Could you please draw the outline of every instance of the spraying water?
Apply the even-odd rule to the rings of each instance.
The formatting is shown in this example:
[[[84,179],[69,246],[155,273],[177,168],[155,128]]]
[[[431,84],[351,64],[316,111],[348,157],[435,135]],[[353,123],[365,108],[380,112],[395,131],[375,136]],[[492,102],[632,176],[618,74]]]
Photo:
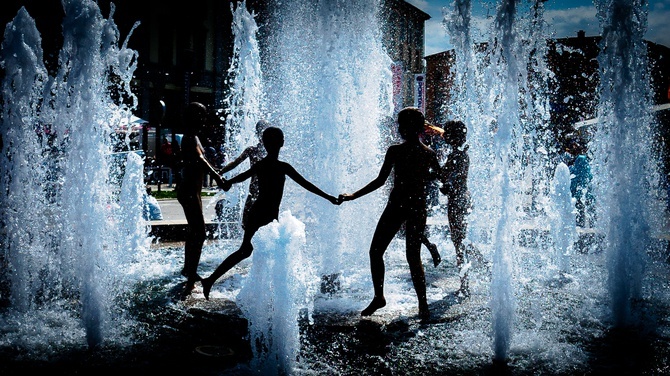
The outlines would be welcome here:
[[[471,6],[470,1],[456,1],[453,6],[453,12],[446,14],[444,23],[455,49],[455,100],[443,109],[443,116],[455,116],[463,119],[468,125],[472,155],[470,177],[474,208],[469,220],[468,238],[485,251],[490,251],[493,262],[491,288],[495,360],[507,360],[514,324],[515,297],[514,288],[514,272],[515,248],[520,229],[518,223],[532,220],[544,211],[543,206],[549,205],[548,194],[551,168],[547,154],[546,124],[548,113],[545,94],[547,90],[547,70],[544,62],[545,40],[542,3],[525,4],[515,1],[502,1],[498,4],[489,42],[485,47],[476,47],[472,41]]]
[[[380,148],[380,119],[391,107],[391,96],[380,98],[380,92],[390,94],[390,60],[382,50],[377,19],[377,2],[354,2],[288,2],[275,5],[269,27],[265,69],[260,69],[260,54],[256,36],[258,28],[242,2],[233,12],[235,41],[234,58],[230,74],[234,77],[229,122],[234,148],[252,142],[257,119],[266,118],[284,130],[286,139],[281,158],[293,164],[300,173],[331,194],[357,189],[361,182],[372,178],[371,171],[378,169]],[[298,245],[288,246],[284,235],[275,235],[264,242],[263,250],[256,249],[250,278],[240,294],[239,300],[250,320],[251,340],[264,344],[254,350],[255,368],[271,372],[291,369],[298,347],[297,310],[301,299],[313,299],[314,290],[296,291],[301,285],[291,273],[291,265],[310,265],[309,260],[296,253]],[[319,273],[335,286],[340,284],[339,276],[344,272],[349,273],[345,265],[367,263],[362,248],[369,242],[366,228],[371,228],[379,207],[375,201],[365,215],[356,214],[357,223],[351,222],[352,208],[335,208],[331,204],[305,196],[303,190],[293,191],[288,184],[283,206],[293,208],[301,220],[289,216],[310,235],[298,234],[307,244]],[[294,283],[291,289],[269,275],[289,273],[283,277]],[[283,233],[289,219],[283,219],[274,231]],[[272,294],[259,299],[259,291],[277,291]]]
[[[264,76],[270,112],[275,123],[282,127],[286,136],[286,144],[281,157],[288,160],[306,177],[328,193],[335,194],[354,190],[373,178],[381,165],[382,152],[380,123],[384,116],[392,115],[391,61],[382,48],[378,15],[379,5],[377,1],[318,1],[314,2],[282,2],[274,5],[269,24],[268,48],[264,58],[267,62]],[[288,186],[285,201],[305,206],[292,208],[293,213],[305,223],[309,234],[308,244],[320,258],[319,273],[328,276],[351,273],[345,265],[367,265],[366,250],[370,234],[381,209],[379,199],[375,196],[361,200],[366,210],[353,205],[337,207],[317,198],[307,197],[303,190],[295,192]]]
[[[652,233],[657,227],[662,216],[656,198],[650,194],[649,188],[658,186],[659,172],[650,135],[655,133],[650,110],[650,89],[646,45],[642,39],[646,30],[647,4],[634,0],[618,0],[610,2],[596,1],[602,31],[601,52],[598,58],[600,73],[599,123],[593,140],[594,174],[598,202],[598,228],[605,234],[608,253],[608,286],[613,324],[618,327],[633,325],[636,321],[631,310],[633,302],[642,297],[642,281]]]
[[[497,13],[495,33],[487,48],[473,48],[467,37],[457,47],[459,97],[444,113],[463,118],[469,127],[473,205],[468,236],[485,261],[493,260],[493,271],[476,263],[470,272],[472,296],[462,302],[452,297],[459,281],[447,239],[434,238],[444,256],[440,268],[427,268],[428,300],[435,321],[420,323],[414,318],[415,302],[401,241],[394,241],[386,255],[388,305],[370,320],[360,320],[360,310],[370,299],[367,247],[380,211],[382,194],[334,209],[287,187],[282,219],[257,234],[254,257],[214,288],[212,296],[239,303],[251,324],[249,334],[259,346],[250,367],[270,373],[359,374],[363,369],[378,374],[474,374],[490,366],[491,358],[505,361],[511,373],[566,374],[596,372],[624,362],[611,356],[603,314],[608,305],[620,322],[630,322],[632,301],[643,303],[649,316],[666,317],[668,263],[637,263],[657,218],[648,206],[645,187],[655,185],[652,161],[631,148],[646,143],[646,105],[614,93],[647,92],[638,75],[645,69],[624,59],[644,56],[636,43],[638,24],[619,23],[644,9],[637,3],[603,15],[608,43],[612,55],[603,54],[602,122],[594,149],[603,159],[593,164],[602,231],[608,234],[606,253],[574,254],[557,262],[569,268],[572,278],[557,286],[547,272],[571,241],[542,243],[549,212],[559,212],[563,221],[569,217],[550,189],[555,165],[545,165],[552,151],[543,138],[543,78],[541,36],[528,32],[542,12],[539,2],[522,12],[519,3],[502,2]],[[146,250],[146,227],[135,219],[141,215],[141,160],[129,154],[119,185],[101,171],[113,170],[107,138],[115,111],[104,84],[109,71],[123,78],[122,93],[134,68],[134,52],[117,46],[118,33],[89,0],[68,3],[61,71],[51,78],[43,67],[39,35],[31,18],[22,10],[5,33],[1,61],[7,74],[3,83],[2,135],[1,219],[3,227],[3,286],[10,286],[11,301],[0,317],[0,346],[24,352],[27,358],[42,359],[44,354],[67,352],[73,348],[146,343],[152,357],[171,365],[173,352],[161,358],[168,346],[177,348],[199,328],[192,319],[210,314],[215,301],[179,303],[166,299],[167,290],[179,284],[183,247]],[[267,47],[255,45],[253,18],[239,7],[234,10],[236,22],[246,23],[236,44],[249,65],[234,67],[238,97],[229,101],[282,127],[288,141],[280,156],[329,193],[355,190],[378,172],[384,137],[379,121],[391,112],[389,62],[381,47],[376,2],[324,2],[286,2],[270,5]],[[231,111],[231,124],[246,124],[228,139],[240,149],[251,141],[255,117]],[[204,248],[202,269],[215,266],[238,241]],[[642,340],[661,359],[668,359],[668,337],[650,330]],[[340,290],[327,296],[315,292],[318,278],[331,273],[339,274]],[[135,320],[148,332],[175,338],[175,344],[126,336]],[[188,364],[204,373],[229,374],[218,361]],[[538,244],[529,246],[521,241],[523,231],[531,231]],[[554,181],[554,192],[567,184],[563,168]],[[129,313],[127,304],[144,299],[148,302]],[[466,22],[452,26],[468,34],[470,25]],[[124,367],[137,356],[116,358]],[[659,319],[653,329],[667,330],[667,323]],[[641,123],[613,126],[629,119],[642,119]],[[457,10],[469,20],[466,1]],[[211,332],[216,326],[207,325],[201,332]],[[632,166],[644,166],[639,174]]]
[[[135,251],[129,247],[142,247],[140,243],[125,244],[116,241],[121,232],[142,236],[142,229],[131,229],[127,226],[141,226],[142,222],[132,222],[122,229],[118,227],[119,221],[130,214],[126,209],[117,212],[117,183],[110,178],[110,136],[113,118],[120,112],[112,102],[109,89],[130,94],[129,82],[136,63],[134,52],[118,45],[119,33],[111,18],[104,19],[95,3],[88,1],[64,2],[66,16],[63,22],[64,43],[59,56],[59,70],[55,77],[49,77],[44,66],[40,37],[33,20],[23,7],[6,29],[2,49],[2,61],[6,73],[2,86],[3,100],[13,106],[3,106],[1,131],[3,141],[1,186],[2,222],[6,229],[6,241],[2,242],[8,268],[5,277],[9,279],[11,288],[12,321],[16,320],[15,342],[47,342],[57,337],[59,341],[76,343],[79,330],[84,331],[87,344],[92,347],[100,345],[111,328],[112,299],[124,288],[118,282],[117,256]],[[61,317],[49,325],[43,326],[45,316]],[[137,163],[131,164],[130,170],[137,170]],[[111,84],[117,77],[122,84]],[[63,335],[66,330],[71,337]]]
[[[570,272],[570,255],[574,250],[574,245],[577,239],[577,233],[575,215],[575,200],[572,196],[570,189],[570,170],[566,164],[560,163],[556,169],[552,183],[552,197],[554,212],[550,213],[552,234],[554,242],[555,254],[555,264],[563,277]]]
[[[231,9],[233,17],[232,24],[232,32],[234,36],[234,44],[227,82],[230,86],[230,94],[223,105],[229,110],[225,120],[226,124],[226,133],[225,137],[226,153],[230,158],[236,158],[246,147],[254,145],[259,142],[255,126],[258,121],[268,117],[264,112],[265,93],[263,86],[263,75],[261,67],[260,52],[257,38],[258,28],[254,15],[249,12],[244,0],[235,7],[231,2]],[[225,200],[226,205],[235,207],[241,217],[246,196],[248,192],[245,185],[235,185],[228,193],[218,192],[213,202],[220,200]],[[229,223],[224,225],[230,227]]]
[[[248,12],[245,1],[241,1],[236,8],[231,3],[231,9],[233,14],[232,31],[234,38],[234,46],[228,81],[231,87],[230,95],[225,104],[230,110],[226,120],[226,145],[231,155],[238,155],[245,147],[256,143],[255,125],[257,121],[264,117],[264,100],[263,77],[261,68],[260,53],[257,38],[258,26],[255,20],[255,15]]]
[[[249,320],[250,339],[253,346],[254,358],[251,366],[253,370],[263,375],[293,374],[300,348],[300,333],[298,324],[303,308],[309,316],[313,309],[313,301],[319,282],[306,246],[305,225],[288,212],[282,212],[278,220],[260,229],[254,241],[255,247],[252,259],[253,264],[237,299],[245,315]]]
[[[554,217],[554,250],[559,269],[564,272],[570,268],[570,259],[566,257],[576,239],[572,210],[566,194],[566,167],[557,166],[553,189],[554,199],[548,199],[550,175],[554,168],[547,157],[555,153],[546,135],[547,112],[546,107],[546,68],[541,1],[530,5],[527,17],[521,17],[522,2],[501,1],[498,5],[491,39],[485,54],[474,53],[470,39],[470,4],[466,1],[454,2],[454,12],[445,18],[445,25],[455,47],[456,64],[455,85],[459,90],[453,105],[444,112],[475,119],[479,124],[466,121],[471,126],[473,199],[475,205],[469,238],[487,244],[479,229],[492,227],[485,214],[499,212],[493,242],[492,304],[495,359],[507,359],[513,327],[515,285],[515,235],[524,219],[518,215],[522,207],[529,207],[528,214],[541,218],[548,214]],[[631,324],[631,303],[641,297],[646,254],[650,249],[650,234],[657,231],[661,215],[649,188],[658,186],[658,167],[649,135],[655,133],[649,112],[650,97],[645,45],[642,39],[646,26],[646,4],[623,0],[597,3],[603,34],[599,59],[601,76],[598,130],[593,137],[598,205],[599,231],[606,234],[608,251],[608,286],[613,322],[618,326]],[[492,114],[493,137],[482,113]],[[535,235],[542,231],[541,221],[531,223]],[[522,203],[524,192],[532,192],[530,205]],[[495,154],[485,153],[492,141]],[[479,86],[471,84],[476,78],[486,84]],[[483,57],[492,59],[490,66],[482,63]],[[495,177],[493,185],[484,183],[491,177]],[[556,200],[561,186],[560,200]]]

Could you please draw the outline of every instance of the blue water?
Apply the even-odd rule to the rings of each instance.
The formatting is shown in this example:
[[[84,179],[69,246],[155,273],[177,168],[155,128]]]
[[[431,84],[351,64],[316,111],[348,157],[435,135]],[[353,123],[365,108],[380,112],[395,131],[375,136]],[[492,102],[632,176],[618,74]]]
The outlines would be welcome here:
[[[115,89],[125,91],[134,68],[134,52],[126,49],[111,18],[102,17],[93,1],[68,2],[62,57],[72,63],[50,78],[42,63],[39,33],[29,15],[21,11],[4,38],[1,56],[8,76],[2,84],[3,106],[2,188],[3,260],[9,265],[3,283],[9,293],[0,314],[0,355],[6,370],[55,368],[123,370],[128,363],[168,373],[185,365],[200,373],[251,374],[257,369],[295,374],[462,374],[500,371],[515,374],[572,374],[605,373],[612,369],[653,374],[668,372],[670,340],[667,243],[658,237],[659,217],[645,187],[655,182],[653,160],[631,146],[642,145],[653,124],[646,112],[643,62],[625,59],[642,56],[640,40],[644,5],[626,2],[599,5],[604,38],[613,48],[599,58],[603,78],[599,129],[592,149],[600,226],[577,233],[577,240],[605,239],[571,244],[570,212],[564,168],[558,166],[540,128],[548,114],[542,98],[544,79],[526,80],[529,52],[544,40],[538,22],[541,9],[513,2],[500,2],[492,34],[500,40],[490,51],[495,65],[482,64],[482,52],[472,49],[467,1],[459,4],[464,23],[451,25],[449,31],[466,33],[456,52],[459,94],[444,116],[464,118],[469,129],[473,207],[467,241],[478,253],[470,253],[470,299],[455,297],[460,283],[444,214],[438,210],[430,219],[430,239],[437,244],[444,262],[435,269],[427,252],[423,253],[432,319],[421,323],[404,253],[404,239],[394,239],[385,257],[387,306],[365,321],[359,315],[372,296],[366,251],[385,196],[382,191],[337,208],[287,182],[283,220],[264,229],[255,240],[256,253],[217,282],[207,302],[198,288],[187,302],[177,300],[183,251],[181,244],[149,244],[147,228],[141,221],[141,160],[130,154],[120,186],[111,183],[106,172],[114,167],[106,140],[112,119],[128,116],[133,104],[116,108],[103,84],[111,61],[126,80]],[[349,2],[281,2],[271,6],[269,50],[261,50],[255,39],[255,20],[241,8],[234,8],[239,59],[234,84],[242,90],[228,102],[240,110],[229,120],[242,126],[227,139],[239,150],[255,142],[252,127],[259,115],[284,128],[287,142],[280,157],[332,195],[355,190],[375,177],[390,136],[382,125],[394,108],[389,93],[391,63],[382,48],[376,1]],[[239,245],[239,239],[209,240],[203,250],[201,272],[206,275]],[[231,362],[199,356],[195,349],[202,344],[229,346],[238,351]],[[54,134],[50,144],[34,130],[36,124],[51,124]],[[323,276],[337,276],[334,291],[320,291]],[[636,118],[635,126],[614,126]],[[641,93],[628,98],[620,92]],[[242,189],[235,202],[244,202]],[[263,58],[277,63],[263,66]]]

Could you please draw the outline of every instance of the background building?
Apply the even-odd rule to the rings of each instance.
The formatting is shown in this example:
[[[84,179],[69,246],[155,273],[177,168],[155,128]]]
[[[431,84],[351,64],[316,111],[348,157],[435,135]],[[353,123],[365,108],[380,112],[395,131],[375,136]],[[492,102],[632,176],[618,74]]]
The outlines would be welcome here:
[[[229,91],[226,82],[233,46],[231,6],[237,6],[238,0],[194,0],[182,2],[114,0],[115,10],[113,17],[123,40],[133,31],[128,40],[128,47],[138,52],[138,64],[133,82],[133,89],[139,101],[135,115],[148,121],[141,138],[141,147],[148,156],[157,158],[156,164],[165,164],[169,161],[159,152],[163,137],[175,143],[174,135],[181,132],[181,112],[189,101],[199,101],[213,109],[221,109]],[[394,63],[397,85],[397,107],[414,105],[415,75],[424,73],[424,23],[430,16],[402,0],[381,0],[380,18],[383,22],[383,44]],[[5,25],[12,20],[22,5],[35,20],[42,37],[47,67],[53,75],[57,69],[58,54],[63,42],[61,28],[64,12],[60,1],[26,0],[4,0],[0,6],[0,24]],[[206,137],[217,145],[224,141],[225,123],[212,112],[210,132]],[[257,24],[262,25],[268,18],[268,1],[246,0],[247,7],[257,15]],[[110,15],[110,2],[102,1],[98,4],[105,18]],[[263,39],[262,28],[258,39]]]
[[[598,102],[599,70],[597,58],[599,53],[600,36],[586,37],[581,30],[576,37],[555,39],[548,40],[547,66],[555,74],[549,88],[550,125],[556,137],[560,138],[573,131],[575,123],[596,117]],[[426,116],[429,121],[442,122],[449,116],[448,109],[452,96],[451,90],[453,86],[454,75],[453,71],[455,55],[453,50],[426,56],[427,98]],[[647,41],[648,63],[652,87],[652,102],[657,105],[670,102],[670,48]],[[663,126],[662,133],[668,135],[668,122],[662,122]],[[487,45],[483,44],[478,47],[480,52],[484,52]],[[667,118],[666,114],[658,112],[659,119]]]
[[[579,31],[576,37],[547,40],[547,66],[555,74],[549,87],[550,127],[556,145],[565,145],[568,138],[576,137],[580,142],[587,143],[591,136],[589,129],[597,115],[599,78],[598,54],[601,37],[597,36],[587,37],[583,31]],[[655,146],[663,159],[668,188],[670,185],[670,48],[647,41],[648,66],[651,83],[651,101],[658,111],[654,112],[658,127],[658,132],[655,137]],[[452,100],[452,89],[454,81],[455,54],[453,50],[426,56],[427,98],[426,116],[428,120],[440,124],[451,116],[448,110]],[[478,45],[479,52],[485,52],[486,44]]]
[[[395,107],[396,112],[407,106],[413,106],[417,104],[417,78],[424,77],[425,70],[424,62],[425,22],[430,19],[429,15],[410,4],[399,0],[384,0],[380,15],[383,20],[383,44],[389,56],[393,62],[392,70],[393,74]],[[421,98],[425,103],[425,95]]]

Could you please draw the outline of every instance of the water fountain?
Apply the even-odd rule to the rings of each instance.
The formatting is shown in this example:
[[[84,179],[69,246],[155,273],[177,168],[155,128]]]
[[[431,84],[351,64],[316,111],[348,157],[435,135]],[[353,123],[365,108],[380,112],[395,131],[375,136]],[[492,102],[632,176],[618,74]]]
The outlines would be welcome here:
[[[137,365],[138,369],[226,374],[280,373],[461,374],[501,371],[523,374],[598,374],[610,369],[664,373],[670,358],[670,326],[665,313],[669,303],[668,266],[651,240],[660,216],[644,198],[657,176],[652,162],[627,145],[642,145],[654,122],[646,111],[643,61],[623,62],[624,58],[642,57],[641,28],[644,6],[626,1],[600,6],[604,43],[614,47],[601,57],[601,120],[593,143],[594,175],[604,242],[577,252],[571,248],[570,204],[565,193],[568,179],[546,134],[547,115],[542,5],[501,0],[487,50],[473,48],[468,1],[458,1],[447,28],[456,47],[456,100],[442,115],[464,119],[469,129],[473,210],[467,239],[480,255],[470,273],[472,296],[463,300],[454,295],[459,284],[453,248],[444,228],[436,225],[431,236],[443,255],[443,264],[433,269],[426,251],[428,298],[433,317],[427,322],[419,321],[401,239],[393,242],[386,255],[388,305],[368,320],[358,315],[372,295],[366,251],[384,199],[383,192],[336,208],[287,184],[281,219],[257,234],[254,254],[214,286],[208,303],[196,293],[187,303],[170,299],[172,289],[179,286],[182,248],[169,246],[148,250],[146,228],[140,225],[141,161],[131,153],[126,160],[120,191],[102,172],[110,169],[109,123],[116,114],[103,79],[110,70],[125,80],[115,89],[127,94],[135,54],[119,44],[112,18],[104,19],[90,0],[67,2],[61,73],[50,78],[41,64],[39,35],[27,13],[21,11],[4,36],[2,59],[5,73],[2,121],[2,186],[3,261],[12,268],[3,273],[3,290],[13,294],[0,314],[0,355],[21,367],[40,360],[46,369],[63,352],[105,369],[128,370],[126,363],[150,358],[161,365]],[[284,129],[287,142],[280,156],[327,192],[335,194],[356,189],[376,176],[387,137],[381,123],[391,112],[389,60],[382,48],[376,1],[322,1],[270,3],[266,44],[257,44],[255,19],[240,5],[233,9],[238,63],[233,65],[230,124],[240,125],[226,139],[236,151],[254,142],[253,123],[262,116]],[[206,244],[201,265],[205,273],[240,245],[235,238]],[[209,361],[193,351],[207,341],[233,348],[238,354]],[[49,145],[33,125],[46,123],[55,135]],[[321,276],[333,276],[335,289],[319,289]],[[630,118],[641,119],[642,127],[616,127]],[[641,95],[629,98],[612,94],[631,91]],[[80,348],[93,349],[79,358]],[[632,326],[631,332],[613,330]]]
[[[650,109],[650,94],[648,66],[643,36],[646,29],[646,7],[636,1],[616,1],[611,3],[595,1],[603,32],[603,46],[607,46],[598,58],[601,69],[599,119],[594,146],[594,176],[597,182],[597,195],[602,201],[598,213],[608,249],[608,286],[613,322],[618,327],[636,324],[631,302],[642,298],[642,280],[644,276],[647,249],[651,246],[652,232],[657,231],[663,213],[657,204],[658,199],[649,193],[649,187],[658,186],[660,180],[658,163],[651,152],[655,148],[649,136],[655,132]],[[630,93],[622,97],[621,92]]]
[[[542,2],[501,1],[498,5],[488,46],[482,54],[475,53],[470,36],[470,6],[468,1],[457,1],[452,14],[445,23],[456,49],[456,86],[459,90],[453,107],[444,110],[467,120],[474,136],[472,179],[475,200],[482,202],[472,215],[471,239],[482,239],[478,232],[486,228],[497,228],[492,237],[493,276],[491,288],[494,349],[494,359],[505,361],[509,358],[514,335],[519,335],[521,323],[514,321],[523,308],[515,305],[527,283],[528,275],[517,241],[524,222],[532,224],[534,237],[540,234],[543,220],[570,215],[569,203],[549,199],[549,187],[556,194],[560,177],[565,171],[552,155],[558,154],[546,132],[548,109],[546,103],[549,74],[542,57],[546,51]],[[644,275],[641,259],[659,250],[650,245],[650,232],[659,231],[663,214],[656,204],[659,198],[651,194],[648,188],[658,186],[658,161],[648,152],[655,149],[643,135],[653,134],[653,120],[648,113],[650,107],[646,55],[641,37],[645,30],[646,9],[640,3],[623,1],[598,4],[604,39],[601,46],[606,53],[601,54],[601,104],[602,120],[597,126],[593,156],[601,172],[596,183],[601,198],[599,232],[607,235],[609,296],[601,298],[611,302],[614,327],[622,327],[641,291],[641,279]],[[575,244],[572,230],[554,219],[552,244],[544,244],[541,249],[554,250],[560,271],[566,272],[575,261],[566,257],[566,251]],[[625,119],[640,119],[641,126],[627,127]],[[489,120],[484,114],[492,114],[494,127],[487,127]],[[530,204],[521,200],[531,191]],[[556,173],[553,188],[550,183],[555,169]],[[630,96],[620,96],[622,92],[637,93]]]
[[[382,154],[380,123],[384,115],[390,115],[392,106],[390,60],[383,50],[377,14],[379,3],[375,1],[336,2],[282,2],[271,8],[270,33],[264,60],[264,74],[269,116],[285,130],[287,142],[281,154],[305,176],[327,192],[336,194],[357,189],[376,175]],[[345,265],[351,263],[361,265],[367,263],[366,251],[370,236],[368,229],[373,228],[380,212],[379,197],[370,198],[363,211],[353,205],[336,207],[322,200],[309,197],[302,191],[288,191],[286,202],[304,202],[303,207],[293,212],[304,220],[313,239],[311,243],[320,259],[319,268],[322,275],[350,274]]]
[[[115,168],[111,155],[110,134],[113,130],[112,119],[125,113],[111,99],[112,93],[132,96],[129,83],[136,64],[135,53],[119,45],[119,33],[111,19],[104,19],[93,2],[69,2],[64,4],[66,15],[63,25],[64,44],[59,57],[60,69],[54,78],[48,75],[44,66],[40,36],[30,15],[22,8],[5,30],[2,53],[4,67],[2,129],[2,205],[4,278],[9,278],[9,300],[13,309],[8,313],[3,330],[8,336],[4,339],[19,344],[48,344],[53,341],[76,344],[79,331],[84,331],[87,344],[92,347],[100,345],[109,332],[113,332],[117,315],[114,300],[123,290],[123,277],[118,266],[143,245],[139,242],[128,244],[113,239],[147,236],[123,221],[134,205],[117,206],[114,195],[120,182],[113,181],[109,172]],[[142,164],[128,162],[125,184],[131,184],[138,168],[141,182]],[[74,330],[64,333],[59,330],[60,326]],[[41,325],[46,320],[54,325]],[[129,222],[137,227],[141,222]]]
[[[570,273],[570,257],[575,251],[575,245],[577,241],[577,231],[575,217],[575,200],[572,196],[570,189],[570,171],[568,166],[564,163],[559,163],[556,169],[552,183],[552,203],[555,210],[549,216],[551,223],[552,237],[554,240],[555,253],[554,264],[557,269],[559,278],[564,278]]]

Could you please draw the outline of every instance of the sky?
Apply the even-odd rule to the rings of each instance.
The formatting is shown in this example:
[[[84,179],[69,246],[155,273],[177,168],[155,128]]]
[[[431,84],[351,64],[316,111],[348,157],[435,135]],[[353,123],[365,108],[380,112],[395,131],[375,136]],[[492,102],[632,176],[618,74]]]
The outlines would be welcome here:
[[[587,36],[593,36],[600,35],[600,25],[596,15],[596,9],[593,3],[587,0],[547,0],[545,4],[545,18],[549,27],[549,36],[554,38],[571,37],[576,36],[578,30],[584,30]],[[425,24],[425,56],[451,49],[448,36],[442,24],[443,16],[443,10],[451,11],[453,0],[405,0],[431,16]],[[649,41],[670,47],[670,0],[649,0],[648,9],[648,24],[645,39]],[[477,26],[474,35],[482,35],[487,29],[486,13],[493,17],[495,13],[495,0],[488,0],[485,4],[484,0],[476,0],[472,2],[473,24]],[[483,36],[478,40],[485,40]]]

